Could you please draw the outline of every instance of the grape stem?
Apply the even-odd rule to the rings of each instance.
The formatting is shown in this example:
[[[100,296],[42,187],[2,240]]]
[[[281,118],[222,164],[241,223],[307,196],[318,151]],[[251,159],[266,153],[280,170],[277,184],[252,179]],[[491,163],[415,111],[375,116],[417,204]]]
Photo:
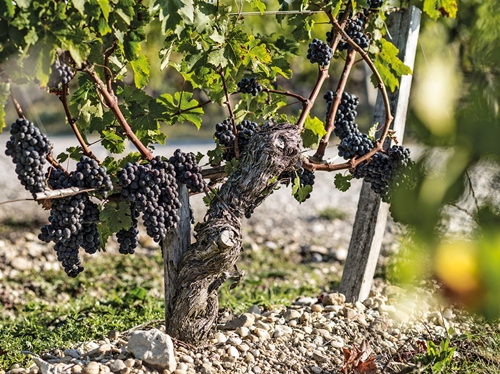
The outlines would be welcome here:
[[[297,124],[299,131],[302,131],[307,117],[310,111],[314,105],[315,101],[324,82],[329,76],[328,72],[329,64],[323,68],[319,67],[319,74],[318,79],[308,100],[307,100],[303,110],[302,111]],[[346,9],[342,17],[340,25],[338,23],[336,19],[331,15],[333,14],[327,12],[328,17],[334,20],[342,31],[347,22],[349,11],[350,4],[348,4]],[[333,53],[337,48],[338,44],[340,40],[340,35],[337,31],[337,33],[333,39],[331,46]]]
[[[121,127],[125,134],[138,150],[141,154],[142,158],[149,161],[153,159],[153,155],[152,154],[137,137],[132,130],[126,120],[118,105],[118,103],[113,93],[108,91],[105,85],[96,73],[94,68],[91,64],[87,62],[82,69],[85,73],[89,75],[100,93],[102,94],[108,106],[120,124]]]
[[[67,99],[67,88],[68,90],[67,84],[62,84],[62,93],[60,97],[60,101],[61,101],[65,111],[68,122],[70,125],[81,146],[83,151],[86,156],[92,158],[100,164],[102,163],[90,150],[84,140],[76,125],[77,120],[72,117],[69,107]]]
[[[294,98],[301,102],[304,108],[306,107],[308,100],[302,96],[291,92],[289,91],[282,91],[271,89],[268,88],[263,86],[263,90],[261,91],[268,93],[273,93],[281,95],[293,97]]]
[[[11,99],[13,103],[19,118],[21,118],[26,119],[26,118],[19,103],[15,97],[14,92],[13,94],[12,84],[10,84],[10,93]]]
[[[112,93],[112,77],[111,71],[109,68],[109,61],[110,57],[116,49],[118,47],[117,40],[115,39],[112,46],[104,53],[104,68],[105,66],[104,73],[108,92]]]
[[[336,96],[331,105],[330,111],[329,111],[326,124],[326,133],[322,138],[316,153],[313,157],[313,159],[322,160],[332,132],[334,128],[334,119],[341,101],[342,97],[348,77],[355,60],[356,51],[354,50],[348,52],[345,65],[336,90]]]
[[[239,159],[238,136],[238,131],[236,127],[236,125],[234,113],[231,106],[228,90],[227,85],[225,80],[223,68],[221,66],[221,71],[220,73],[226,98],[226,102],[232,122],[233,126],[233,131],[235,135],[234,143],[236,159]]]

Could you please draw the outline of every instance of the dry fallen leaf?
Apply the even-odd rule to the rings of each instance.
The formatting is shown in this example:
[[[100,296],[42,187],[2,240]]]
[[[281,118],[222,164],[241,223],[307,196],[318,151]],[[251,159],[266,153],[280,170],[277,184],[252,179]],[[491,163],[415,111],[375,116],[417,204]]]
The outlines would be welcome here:
[[[376,357],[369,358],[373,352],[368,341],[364,340],[359,350],[353,344],[352,351],[350,351],[343,347],[344,358],[345,362],[341,370],[345,372],[351,372],[358,374],[374,374],[377,370],[377,368],[374,361]]]

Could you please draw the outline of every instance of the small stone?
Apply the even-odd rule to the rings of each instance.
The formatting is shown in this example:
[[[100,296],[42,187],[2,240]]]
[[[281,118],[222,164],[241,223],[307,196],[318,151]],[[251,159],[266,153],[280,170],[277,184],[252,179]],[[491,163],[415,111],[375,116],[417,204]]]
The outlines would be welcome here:
[[[122,360],[117,360],[110,365],[109,366],[111,370],[111,371],[116,372],[122,371],[120,370],[127,368]]]
[[[298,299],[293,303],[296,305],[310,306],[314,304],[318,301],[316,298],[307,297],[303,297]]]
[[[257,315],[261,315],[261,311],[259,307],[256,305],[252,305],[247,311],[246,313],[256,314]]]
[[[451,309],[446,309],[442,314],[444,318],[451,319],[455,317],[455,315],[453,313]]]
[[[261,321],[257,321],[254,325],[256,328],[260,328],[264,330],[269,331],[270,329],[270,325]]]
[[[316,366],[312,366],[311,368],[310,366],[311,371],[316,374],[319,374],[323,372],[321,371],[323,371],[321,367]]]
[[[82,372],[83,369],[82,366],[78,365],[76,365],[72,367],[71,370],[74,373],[78,373]]]
[[[62,353],[66,356],[69,356],[77,359],[81,357],[81,352],[78,350],[71,349],[67,349]]]
[[[286,334],[291,335],[293,333],[293,329],[288,326],[284,325],[276,325],[275,327],[275,331],[281,331]]]
[[[258,337],[261,341],[268,340],[271,338],[269,332],[266,332],[268,331],[262,329],[256,328],[254,331],[254,332]]]
[[[341,305],[345,303],[345,295],[344,295],[340,293],[332,293],[324,296],[322,301],[323,305],[323,306],[334,305]]]
[[[114,341],[118,339],[120,335],[119,331],[115,330],[112,330],[108,332],[107,336],[110,341]]]
[[[10,266],[13,267],[15,269],[22,271],[31,269],[32,267],[32,263],[27,260],[26,258],[22,257],[16,257],[11,261]]]
[[[244,361],[247,363],[251,363],[255,361],[255,359],[254,355],[250,352],[249,351],[245,357]]]
[[[230,346],[227,351],[228,355],[232,357],[238,358],[240,356],[239,352],[237,348],[233,346]]]
[[[381,308],[380,307],[380,306],[385,305],[385,300],[380,297],[374,297],[373,300],[376,305],[377,303],[377,307]]]
[[[239,351],[243,352],[247,352],[250,348],[248,345],[243,343],[244,344],[239,345],[236,347]]]
[[[364,304],[358,301],[355,302],[355,307],[357,310],[362,312],[366,310],[366,308]]]
[[[366,299],[362,302],[365,307],[371,307],[374,303],[373,299],[372,298],[368,298]]]
[[[338,348],[342,348],[344,346],[343,342],[340,342],[336,340],[332,340],[330,344],[333,347]]]
[[[352,320],[356,317],[357,313],[355,310],[346,307],[345,309],[344,307],[344,318],[345,316],[348,320]]]
[[[325,306],[324,309],[327,312],[333,312],[337,313],[344,308],[340,305],[327,305],[329,306]]]
[[[392,318],[399,322],[408,323],[410,318],[409,315],[402,311],[397,311],[391,314]]]
[[[100,367],[99,363],[92,361],[83,369],[82,374],[98,374],[99,372],[99,367]]]
[[[282,330],[275,330],[273,334],[273,338],[280,338],[286,335]]]
[[[392,305],[379,305],[378,308],[380,312],[390,313],[394,313],[396,312],[396,308]]]
[[[98,350],[101,354],[105,354],[110,351],[112,350],[112,348],[110,344],[104,343],[106,344],[102,344],[98,349]]]
[[[100,368],[99,374],[108,374],[112,371],[111,370],[108,366],[104,365],[101,365]]]
[[[239,327],[247,327],[253,325],[255,321],[255,315],[253,314],[247,313],[243,313],[241,316],[228,322],[225,324],[224,329],[228,329],[233,330],[237,329]]]
[[[126,367],[131,368],[135,365],[136,361],[134,359],[130,358],[126,360],[125,359],[124,363]]]
[[[202,374],[212,374],[214,373],[210,370],[211,369],[205,366],[203,366],[199,369],[199,373]]]
[[[323,311],[323,307],[321,305],[317,304],[316,304],[311,307],[312,312],[322,313],[321,312]]]
[[[302,327],[302,331],[303,331],[307,334],[311,334],[312,332],[312,327],[308,326],[304,326]]]
[[[214,339],[219,343],[225,343],[227,341],[227,337],[222,333],[221,332],[217,332],[216,334],[215,332]]]
[[[249,335],[250,335],[250,330],[246,327],[241,327],[239,328],[238,328],[234,331],[241,337],[245,337]]]
[[[343,248],[340,248],[336,250],[334,254],[336,260],[342,262],[346,260],[348,253],[347,249]]]
[[[299,311],[291,309],[291,310],[286,311],[284,315],[283,316],[286,322],[287,322],[293,319],[298,319],[302,315]]]
[[[135,358],[143,361],[143,363],[158,370],[162,370],[167,369],[171,371],[176,369],[176,364],[174,352],[174,347],[171,338],[167,335],[156,329],[145,331],[137,331],[132,333],[127,344],[127,352],[133,354]]]
[[[15,368],[10,370],[6,373],[9,374],[22,374],[27,372],[28,371],[24,368]]]
[[[236,337],[232,337],[227,340],[227,343],[232,345],[237,346],[241,344],[242,344],[242,340],[240,338]]]
[[[191,356],[187,355],[183,355],[181,358],[182,361],[189,363],[194,363],[194,359]]]
[[[328,362],[328,359],[320,353],[315,351],[312,356],[315,361],[320,363],[324,363]]]

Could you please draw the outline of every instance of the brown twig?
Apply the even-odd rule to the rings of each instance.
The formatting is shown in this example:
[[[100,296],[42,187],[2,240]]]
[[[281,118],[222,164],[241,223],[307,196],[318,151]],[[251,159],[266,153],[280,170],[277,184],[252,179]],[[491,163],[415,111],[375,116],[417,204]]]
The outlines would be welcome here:
[[[223,68],[221,66],[221,71],[220,73],[226,98],[226,104],[228,108],[233,125],[233,131],[235,136],[234,143],[236,159],[240,158],[239,157],[238,138],[238,131],[236,127],[235,117],[231,106],[227,85],[225,80]]]
[[[326,126],[326,133],[323,137],[315,154],[313,157],[319,160],[323,158],[325,151],[334,128],[334,124],[335,116],[339,107],[348,77],[355,60],[356,51],[354,49],[348,53],[345,65],[336,90],[336,96],[331,105],[330,110],[328,114]]]
[[[306,106],[308,99],[307,99],[300,95],[293,93],[289,91],[282,91],[271,89],[269,89],[265,87],[263,87],[263,92],[279,94],[280,95],[289,96],[295,98],[300,102],[301,102],[304,108]]]
[[[70,125],[82,148],[84,154],[89,157],[95,160],[100,164],[102,163],[90,150],[84,140],[76,124],[77,120],[72,117],[69,107],[67,99],[67,88],[68,90],[67,84],[63,84],[62,89],[62,93],[59,98],[63,105],[66,115],[68,122]]]
[[[107,90],[105,85],[96,73],[92,65],[87,62],[82,70],[89,75],[92,80],[99,91],[100,91],[109,107],[112,112],[117,119],[124,133],[139,151],[141,154],[142,158],[151,161],[153,157],[152,153],[147,149],[137,137],[132,130],[126,120],[118,105],[117,101],[113,94]]]
[[[51,153],[46,156],[46,160],[54,167],[61,170],[68,176],[71,174],[65,170],[67,169],[65,169],[53,158],[52,153]]]
[[[14,105],[19,118],[21,118],[26,119],[26,118],[19,103],[15,97],[14,92],[13,94],[12,84],[10,84],[10,93],[11,99]]]

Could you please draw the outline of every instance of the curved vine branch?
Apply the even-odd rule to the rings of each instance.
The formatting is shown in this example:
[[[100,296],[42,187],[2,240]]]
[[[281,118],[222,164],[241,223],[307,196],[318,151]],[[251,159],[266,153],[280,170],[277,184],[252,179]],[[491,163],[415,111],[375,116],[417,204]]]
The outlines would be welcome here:
[[[72,128],[72,129],[80,144],[85,155],[95,160],[100,164],[102,163],[90,150],[84,140],[76,125],[77,120],[72,117],[67,100],[67,84],[63,84],[62,89],[62,93],[59,98],[63,105],[66,115],[68,122]]]
[[[137,137],[130,127],[122,113],[119,107],[116,99],[112,93],[108,91],[105,85],[99,77],[95,71],[92,65],[87,62],[82,69],[85,73],[89,75],[92,80],[99,91],[103,96],[110,109],[119,122],[121,127],[125,134],[134,145],[138,149],[141,154],[142,158],[148,160],[152,160],[153,156],[151,152],[147,149]]]
[[[289,91],[282,91],[271,89],[265,87],[264,86],[262,91],[268,93],[273,93],[281,95],[288,96],[292,97],[296,99],[300,102],[302,103],[304,109],[307,104],[308,101],[309,100],[300,95],[293,93]]]
[[[220,73],[226,98],[226,104],[228,108],[233,125],[233,130],[235,137],[234,143],[236,159],[240,158],[239,157],[238,136],[237,137],[238,133],[236,126],[235,117],[231,106],[227,85],[225,80],[224,73],[223,69],[221,67],[221,73]]]

